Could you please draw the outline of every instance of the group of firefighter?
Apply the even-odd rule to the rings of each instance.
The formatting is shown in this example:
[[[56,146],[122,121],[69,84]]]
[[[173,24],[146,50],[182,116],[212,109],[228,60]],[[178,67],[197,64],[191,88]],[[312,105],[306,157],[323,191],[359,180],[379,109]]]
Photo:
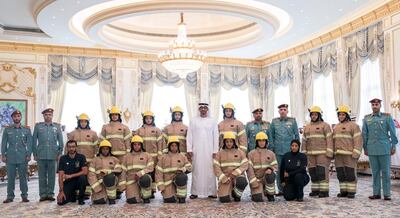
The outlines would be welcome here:
[[[155,116],[150,110],[142,113],[143,125],[133,132],[122,122],[120,109],[114,106],[108,111],[110,121],[102,127],[100,135],[90,129],[90,120],[87,114],[78,115],[76,129],[68,134],[68,143],[74,142],[78,153],[85,156],[87,164],[86,194],[91,197],[93,204],[115,204],[116,200],[121,198],[121,194],[125,192],[127,204],[150,203],[157,189],[162,193],[164,203],[184,203],[187,195],[188,175],[191,171],[191,155],[187,154],[186,139],[188,127],[182,122],[183,110],[178,106],[171,108],[172,122],[162,130],[155,126]],[[270,201],[274,201],[276,195],[282,194],[284,181],[280,181],[287,176],[287,172],[279,172],[283,156],[290,151],[290,143],[294,140],[299,140],[299,132],[295,118],[287,117],[288,105],[284,103],[278,107],[280,116],[269,122],[262,120],[262,109],[258,108],[252,111],[254,120],[245,125],[235,118],[235,106],[229,103],[222,106],[225,119],[218,124],[220,139],[220,149],[213,159],[214,173],[218,182],[218,197],[221,202],[240,201],[246,186],[250,185],[251,199],[256,202],[263,201],[263,195]],[[334,157],[337,176],[340,186],[338,197],[354,198],[356,193],[357,177],[356,171],[357,161],[361,154],[363,146],[363,138],[359,126],[350,119],[350,108],[344,104],[337,108],[338,123],[332,130],[330,125],[323,121],[321,108],[315,105],[309,109],[310,123],[303,127],[301,152],[307,155],[307,168],[312,181],[310,196],[329,197],[329,171],[331,162]],[[374,127],[374,113],[363,118],[367,126]],[[36,136],[40,144],[41,127],[35,126]],[[380,119],[392,122],[390,115],[382,113]],[[35,159],[38,155],[40,146],[32,145]],[[371,155],[373,151],[364,141],[364,150]],[[383,128],[385,124],[379,121],[374,128]],[[374,193],[371,199],[381,198],[374,188]],[[390,197],[390,187],[389,196],[384,184],[385,199]],[[53,109],[46,109],[42,114],[53,113]],[[392,135],[392,141],[397,143],[397,139]],[[372,99],[371,103],[380,100],[378,99]],[[12,153],[2,151],[3,155]],[[58,131],[57,124],[53,133]],[[373,128],[366,131],[375,131]],[[37,143],[34,137],[33,144]]]

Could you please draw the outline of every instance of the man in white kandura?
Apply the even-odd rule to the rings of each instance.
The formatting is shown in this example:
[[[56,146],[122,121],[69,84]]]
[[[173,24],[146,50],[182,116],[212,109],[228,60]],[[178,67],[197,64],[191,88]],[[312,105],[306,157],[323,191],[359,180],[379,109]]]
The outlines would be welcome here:
[[[213,173],[213,158],[218,151],[219,147],[218,141],[219,137],[217,122],[208,116],[208,103],[199,103],[199,109],[200,115],[193,118],[190,122],[187,134],[187,149],[188,153],[192,158],[192,174],[191,199],[195,199],[199,196],[207,196],[210,198],[216,198],[216,179]]]

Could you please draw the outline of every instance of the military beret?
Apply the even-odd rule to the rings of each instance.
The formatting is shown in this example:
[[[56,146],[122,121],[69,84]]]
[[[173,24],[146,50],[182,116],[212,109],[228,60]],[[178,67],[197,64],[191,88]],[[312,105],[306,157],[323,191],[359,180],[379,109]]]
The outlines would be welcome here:
[[[17,114],[21,114],[20,115],[22,114],[21,111],[20,112],[17,108],[16,110],[12,112],[11,116],[13,116]]]
[[[286,108],[288,108],[288,104],[282,104],[277,107],[279,109],[283,107]]]
[[[261,112],[263,112],[263,109],[261,108],[257,108],[253,110],[252,113]]]
[[[382,100],[377,98],[375,98],[369,101],[371,103],[381,103]]]
[[[50,108],[48,108],[44,110],[43,109],[42,114],[49,113],[53,113],[54,109]]]

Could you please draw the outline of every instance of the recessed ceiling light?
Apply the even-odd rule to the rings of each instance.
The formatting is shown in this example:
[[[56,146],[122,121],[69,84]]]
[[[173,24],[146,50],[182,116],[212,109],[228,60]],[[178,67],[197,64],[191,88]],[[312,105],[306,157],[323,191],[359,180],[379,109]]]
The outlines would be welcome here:
[[[56,16],[52,16],[52,19],[56,19]]]
[[[62,8],[61,7],[60,11],[64,11],[66,9]]]
[[[80,4],[80,1],[78,1],[80,0],[76,1],[76,4]]]
[[[301,8],[300,13],[303,13],[305,11],[303,10]]]
[[[343,10],[343,8],[338,9],[339,12],[342,12]]]

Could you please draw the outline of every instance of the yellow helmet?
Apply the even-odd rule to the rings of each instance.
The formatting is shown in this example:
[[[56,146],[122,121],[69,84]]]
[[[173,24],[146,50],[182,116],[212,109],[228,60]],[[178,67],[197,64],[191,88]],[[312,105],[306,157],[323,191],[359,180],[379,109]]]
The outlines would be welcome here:
[[[183,111],[181,107],[177,106],[176,106],[171,109],[171,113],[178,112],[184,113],[183,112]]]
[[[99,145],[99,148],[104,147],[110,147],[111,149],[112,146],[110,142],[107,140],[105,139],[101,141]]]
[[[227,103],[221,107],[223,107],[223,109],[230,109],[235,110],[235,108],[233,104],[231,103]]]
[[[232,132],[226,132],[223,137],[224,141],[226,139],[231,139],[235,140],[236,138],[235,134]]]
[[[87,114],[83,113],[78,116],[77,117],[78,120],[85,120],[89,121],[90,120]]]
[[[350,108],[346,105],[340,105],[336,110],[338,113],[341,112],[345,113],[350,114],[351,112]]]
[[[168,145],[171,143],[175,142],[179,143],[180,142],[178,136],[169,136],[168,139]]]
[[[121,114],[121,112],[119,108],[115,106],[112,106],[111,109],[108,110],[108,113],[111,114]]]
[[[322,113],[322,111],[320,107],[316,106],[313,106],[307,110],[311,113],[315,112],[318,113]]]
[[[268,140],[268,135],[267,134],[263,132],[260,132],[256,134],[256,141],[259,140]]]
[[[149,116],[150,116],[154,117],[154,113],[150,111],[144,111],[146,112],[142,113],[142,117]]]
[[[142,143],[143,145],[144,141],[142,137],[138,135],[134,135],[131,139],[131,143],[138,142]]]

